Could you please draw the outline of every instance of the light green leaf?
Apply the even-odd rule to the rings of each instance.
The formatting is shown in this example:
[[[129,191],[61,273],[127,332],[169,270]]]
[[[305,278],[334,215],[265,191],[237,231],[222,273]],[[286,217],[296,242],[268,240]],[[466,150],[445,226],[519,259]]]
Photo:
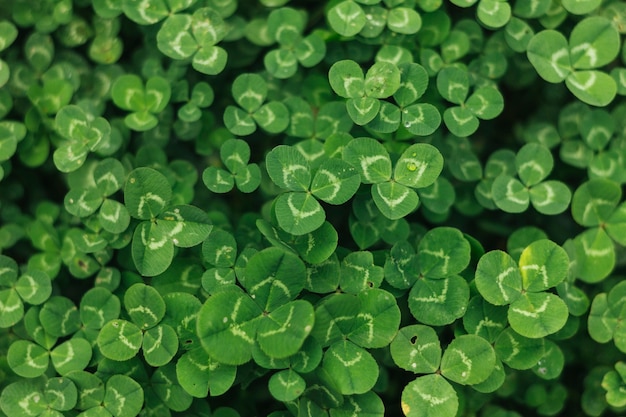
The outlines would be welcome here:
[[[443,69],[438,73],[436,83],[437,89],[443,98],[455,104],[461,104],[465,102],[469,91],[469,78],[467,70],[462,69],[455,66],[451,66]]]
[[[265,100],[268,92],[267,82],[259,75],[252,73],[245,73],[240,75],[233,81],[232,88],[232,95],[236,102],[245,110],[251,113],[259,109]]]
[[[535,366],[544,354],[545,350],[545,338],[527,338],[514,331],[511,327],[509,327],[501,332],[495,342],[494,347],[498,358],[512,369],[521,370],[529,369]]]
[[[401,82],[401,73],[397,66],[391,63],[378,61],[374,63],[369,69],[365,75],[364,90],[366,96],[373,98],[384,99],[394,94],[400,86]]]
[[[572,198],[572,216],[576,222],[582,226],[587,227],[596,226],[607,221],[620,201],[622,193],[618,184],[610,180],[597,178],[599,179],[592,179],[581,184],[576,190]]]
[[[296,400],[303,392],[306,387],[306,382],[298,373],[290,369],[288,370],[284,370],[273,374],[268,382],[268,388],[273,397],[279,401],[287,402]]]
[[[373,184],[387,181],[391,178],[392,170],[391,160],[387,151],[383,145],[374,139],[368,138],[355,138],[349,142],[347,146],[343,149],[343,159],[356,168],[361,177],[361,182],[365,184]]]
[[[523,336],[531,338],[541,338],[547,335],[555,333],[563,327],[567,320],[569,313],[567,306],[563,300],[554,294],[541,292],[539,293],[529,293],[522,294],[522,295],[510,305],[508,313],[509,322],[513,330]]]
[[[371,288],[362,292],[357,295],[360,302],[360,312],[356,317],[349,338],[353,342],[362,347],[367,348],[381,348],[389,345],[395,336],[399,327],[401,316],[399,308],[395,299],[392,294],[384,290],[377,288]]]
[[[261,128],[270,133],[279,133],[284,131],[288,127],[289,121],[289,112],[287,108],[283,103],[276,101],[272,101],[265,104],[253,114],[253,118]]]
[[[459,406],[459,402],[457,394],[454,388],[440,374],[429,374],[418,378],[406,385],[403,390],[401,404],[403,413],[407,417],[427,417],[450,416],[456,415]]]
[[[114,234],[120,234],[127,230],[131,218],[127,208],[121,203],[115,200],[109,199],[105,199],[102,204],[98,213],[98,218],[103,229]]]
[[[463,385],[473,385],[478,384],[486,380],[494,370],[496,362],[496,355],[494,350],[490,343],[481,337],[474,335],[462,335],[454,338],[446,348],[441,359],[441,372],[443,376],[453,381]]]
[[[618,56],[620,48],[620,35],[615,25],[608,18],[600,16],[592,16],[584,19],[577,23],[570,35],[569,42],[571,57],[571,61],[574,68],[584,70],[598,68],[604,66],[612,61]]]
[[[433,328],[429,326],[416,324],[401,328],[391,343],[390,348],[391,355],[396,365],[403,369],[417,374],[428,373],[434,373],[439,367],[442,355],[442,351],[439,339],[437,334]]]
[[[168,365],[159,367],[152,375],[150,379],[150,385],[156,394],[170,410],[182,412],[186,410],[190,407],[193,400],[192,396],[184,390],[180,383],[176,373],[176,367],[173,363]]]
[[[472,113],[479,118],[485,120],[490,120],[495,118],[501,114],[504,108],[504,99],[501,93],[496,87],[488,86],[484,86],[475,90],[467,100],[465,104]]]
[[[409,293],[409,308],[413,316],[422,323],[435,326],[441,326],[449,324],[462,317],[466,310],[469,302],[469,286],[466,280],[457,275],[452,275],[443,279],[437,279],[423,278],[418,280]]]
[[[279,79],[286,79],[295,75],[298,69],[298,61],[296,56],[292,50],[283,48],[280,48],[269,51],[264,58],[264,65],[268,72],[273,76]]]
[[[519,266],[522,279],[522,286],[524,290],[534,292],[547,290],[557,285],[567,277],[570,261],[567,254],[563,248],[550,240],[542,239],[534,242],[525,248],[521,254],[519,261]]]
[[[617,93],[617,84],[613,78],[605,72],[593,70],[583,70],[574,72],[568,75],[565,81],[568,88],[575,96],[583,102],[591,105],[601,107],[606,106],[612,102]]]
[[[475,281],[476,286],[481,295],[490,303],[496,305],[504,305],[509,304],[519,298],[522,293],[522,276],[515,260],[506,252],[499,250],[493,250],[483,255],[480,259],[476,268]]]
[[[311,194],[303,192],[286,192],[277,197],[275,204],[275,210],[279,226],[285,231],[291,234],[298,236],[310,233],[317,229],[324,223],[326,216],[325,212],[321,205]]]
[[[481,295],[476,295],[471,298],[466,312],[463,317],[463,326],[468,333],[477,335],[490,342],[494,342],[496,338],[505,328],[508,324],[507,312],[509,308],[502,306],[496,306],[488,302]]]
[[[0,407],[6,415],[18,415],[28,417],[35,417],[39,416],[48,408],[43,393],[43,383],[34,383],[30,380],[19,380],[11,383],[4,388],[0,396]]]
[[[322,226],[308,234],[298,236],[293,243],[293,247],[304,261],[310,264],[318,265],[328,260],[332,255],[337,247],[338,239],[338,233],[330,222],[325,221]]]
[[[416,103],[408,106],[401,110],[401,115],[402,125],[411,133],[418,136],[428,136],[435,132],[439,127],[441,123],[441,116],[436,107],[429,103]]]
[[[507,0],[480,0],[477,9],[477,16],[481,23],[482,23],[489,28],[494,29],[503,27],[507,24],[511,16],[511,7]]]
[[[379,370],[377,362],[368,351],[360,347],[349,341],[345,340],[340,342],[335,343],[328,348],[324,355],[322,363],[322,367],[332,380],[342,395],[362,394],[371,390],[375,384],[379,374]]]
[[[258,325],[258,317],[262,314],[262,310],[253,299],[239,290],[232,289],[216,293],[207,299],[200,310],[197,317],[197,332],[203,347],[210,356],[220,363],[231,365],[238,365],[246,363],[251,359],[252,349],[255,343],[256,332]]]
[[[134,169],[129,175],[124,190],[124,198],[125,204],[131,216],[144,220],[153,218],[162,212],[172,197],[172,188],[166,177],[155,169],[144,167]]]
[[[164,324],[160,324],[145,331],[143,338],[142,347],[143,355],[146,361],[150,366],[157,367],[163,366],[170,362],[178,351],[179,341],[176,331],[171,326]]]
[[[25,340],[17,340],[10,344],[6,356],[6,360],[11,370],[16,374],[25,378],[35,378],[42,375],[48,369],[49,361],[49,354],[45,349],[32,342]]]
[[[67,336],[77,331],[80,327],[79,313],[77,307],[69,298],[62,296],[51,296],[45,303],[40,311],[39,317],[44,330],[51,335],[59,337]]]
[[[517,179],[507,175],[501,175],[496,177],[491,188],[493,200],[497,207],[504,211],[511,213],[520,213],[525,211],[528,207],[530,202],[529,190]]]
[[[570,58],[570,52],[567,40],[561,33],[555,30],[545,30],[538,33],[529,41],[527,49],[527,57],[540,76],[545,80],[552,83],[558,83],[564,81],[573,71],[572,64]]]
[[[133,358],[139,351],[141,347],[143,337],[140,329],[134,324],[128,321],[120,319],[116,319],[105,324],[100,331],[97,338],[97,344],[102,354],[107,358],[117,361],[124,361]]]
[[[381,102],[377,99],[370,97],[362,97],[358,98],[349,98],[346,103],[347,112],[354,123],[361,126],[370,123],[377,115],[381,107]]]
[[[535,209],[542,214],[549,215],[555,215],[564,212],[569,206],[572,195],[568,186],[562,182],[554,180],[555,181],[545,181],[531,188],[529,191],[530,202]]]
[[[31,270],[20,276],[15,285],[15,289],[23,300],[24,301],[30,304],[37,305],[44,303],[50,296],[52,292],[52,287],[50,278],[46,273],[38,270]]]
[[[298,353],[305,340],[313,329],[314,319],[314,310],[311,304],[304,300],[296,300],[282,305],[260,320],[258,327],[257,341],[262,351],[270,357],[279,359],[288,357]]]
[[[433,184],[443,169],[443,157],[437,148],[432,145],[424,143],[417,143],[409,147],[402,153],[395,166],[393,177],[399,183],[406,186],[416,188],[421,188],[429,186]]]
[[[136,283],[129,287],[124,294],[124,307],[134,324],[135,324],[143,330],[153,327],[161,321],[165,313],[165,303],[157,290],[152,287],[142,283]]]
[[[132,256],[135,266],[140,273],[145,276],[154,276],[163,273],[170,265],[174,256],[174,244],[171,237],[161,228],[155,223],[146,221],[139,224],[135,229],[132,240]]]
[[[73,371],[83,371],[89,364],[92,357],[92,346],[88,340],[76,337],[66,341],[56,347],[50,352],[50,356],[52,363],[58,374],[64,376]]]
[[[443,278],[461,273],[469,264],[470,260],[470,245],[463,235],[458,229],[450,227],[437,227],[428,231],[422,238],[419,243],[417,251],[417,258],[419,265],[421,275],[430,278]]]
[[[337,205],[342,204],[349,200],[357,191],[361,183],[358,171],[350,164],[340,159],[332,158],[323,162],[317,170],[311,183],[311,191],[315,197],[328,203]]]
[[[349,37],[358,34],[366,24],[366,16],[362,8],[357,3],[352,0],[346,0],[337,4],[328,11],[327,16],[328,22],[332,29],[341,35]]]
[[[446,126],[450,132],[459,137],[467,137],[476,132],[480,123],[478,119],[468,107],[454,106],[446,109],[443,114],[443,119]]]
[[[357,63],[351,60],[341,60],[334,63],[329,70],[328,76],[330,85],[337,95],[344,98],[356,98],[362,96],[365,90],[365,79],[363,71]]]
[[[286,190],[295,191],[304,191],[308,190],[311,180],[311,173],[309,164],[305,157],[293,147],[285,145],[279,145],[271,150],[266,157],[266,168],[269,175],[273,182],[279,187]]]
[[[388,28],[394,32],[410,35],[417,33],[421,28],[422,23],[421,21],[421,17],[417,11],[411,8],[405,7],[395,7],[388,11],[387,24]]]
[[[106,410],[110,412],[115,417],[122,417],[138,415],[142,408],[144,403],[144,392],[140,384],[127,375],[112,375],[105,384],[105,394],[103,404]]]
[[[586,282],[591,283],[599,282],[607,277],[612,272],[616,262],[616,255],[614,245],[607,233],[603,230],[599,228],[593,228],[585,231],[574,238],[574,242],[576,250],[577,272],[578,278]]]
[[[415,210],[419,203],[419,198],[416,192],[412,189],[397,182],[386,181],[374,185],[371,190],[373,199],[377,207],[386,218],[393,220],[403,218]]]

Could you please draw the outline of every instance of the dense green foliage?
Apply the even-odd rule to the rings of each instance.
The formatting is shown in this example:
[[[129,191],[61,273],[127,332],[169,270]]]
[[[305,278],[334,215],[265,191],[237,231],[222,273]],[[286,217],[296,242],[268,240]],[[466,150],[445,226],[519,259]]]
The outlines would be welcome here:
[[[60,417],[209,416],[327,417],[403,415],[414,417],[608,416],[626,411],[626,199],[626,2],[615,0],[0,0],[0,416]]]

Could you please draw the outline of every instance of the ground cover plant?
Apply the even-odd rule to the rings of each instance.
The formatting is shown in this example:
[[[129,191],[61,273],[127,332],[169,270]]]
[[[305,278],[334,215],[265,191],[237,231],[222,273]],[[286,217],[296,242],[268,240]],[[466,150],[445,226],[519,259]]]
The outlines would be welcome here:
[[[420,417],[611,416],[626,412],[626,202],[623,197],[626,169],[626,2],[613,0],[18,0],[0,2],[0,414],[8,417],[261,416],[397,416]]]

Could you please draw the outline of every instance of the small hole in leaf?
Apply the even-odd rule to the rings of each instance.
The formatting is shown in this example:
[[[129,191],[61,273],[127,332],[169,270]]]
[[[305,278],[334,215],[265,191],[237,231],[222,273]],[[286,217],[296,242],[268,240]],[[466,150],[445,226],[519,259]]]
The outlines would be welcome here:
[[[411,344],[415,344],[417,341],[417,336],[413,336],[410,340]]]

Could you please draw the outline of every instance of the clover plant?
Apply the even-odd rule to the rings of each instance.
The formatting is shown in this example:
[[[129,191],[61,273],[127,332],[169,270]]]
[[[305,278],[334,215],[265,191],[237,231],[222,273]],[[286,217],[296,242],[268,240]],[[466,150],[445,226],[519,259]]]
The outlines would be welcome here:
[[[626,3],[620,0],[18,0],[0,2],[0,417],[258,416],[277,417],[604,416],[623,415],[626,409],[626,200]]]

